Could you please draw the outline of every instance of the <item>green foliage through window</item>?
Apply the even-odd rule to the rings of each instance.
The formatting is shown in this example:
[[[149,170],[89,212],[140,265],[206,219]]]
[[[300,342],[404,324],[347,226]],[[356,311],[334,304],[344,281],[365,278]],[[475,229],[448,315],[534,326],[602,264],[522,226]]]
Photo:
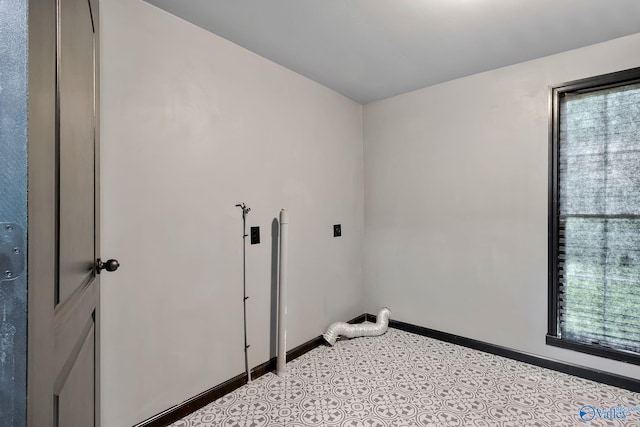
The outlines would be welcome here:
[[[554,239],[552,251],[556,259],[551,259],[556,313],[556,336],[563,340],[640,354],[640,84],[637,80],[598,88],[570,90],[555,94],[554,151],[555,193],[552,198],[554,229],[550,237]]]

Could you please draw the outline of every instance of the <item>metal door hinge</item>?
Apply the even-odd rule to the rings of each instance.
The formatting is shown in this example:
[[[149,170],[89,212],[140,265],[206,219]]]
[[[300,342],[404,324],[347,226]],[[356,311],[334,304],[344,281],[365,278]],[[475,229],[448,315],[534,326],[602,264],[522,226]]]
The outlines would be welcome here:
[[[25,243],[23,229],[17,224],[0,222],[0,282],[5,281],[10,281],[14,280],[22,275],[25,269]]]

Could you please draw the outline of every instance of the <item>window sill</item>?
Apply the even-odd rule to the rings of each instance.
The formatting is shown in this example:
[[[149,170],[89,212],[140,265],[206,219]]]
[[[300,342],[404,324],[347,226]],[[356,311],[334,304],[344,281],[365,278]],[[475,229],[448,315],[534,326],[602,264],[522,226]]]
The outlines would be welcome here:
[[[596,345],[595,344],[591,345],[559,338],[556,336],[550,335],[546,335],[546,344],[552,346],[558,347],[597,356],[609,359],[637,365],[640,365],[640,354],[631,352],[622,351]]]

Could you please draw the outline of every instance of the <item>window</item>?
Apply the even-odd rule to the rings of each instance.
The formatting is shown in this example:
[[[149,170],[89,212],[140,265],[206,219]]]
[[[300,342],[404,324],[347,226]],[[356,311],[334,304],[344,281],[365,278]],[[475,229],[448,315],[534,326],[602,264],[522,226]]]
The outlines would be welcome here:
[[[549,208],[549,314],[547,344],[632,363],[640,364],[640,68],[555,86],[551,91]]]

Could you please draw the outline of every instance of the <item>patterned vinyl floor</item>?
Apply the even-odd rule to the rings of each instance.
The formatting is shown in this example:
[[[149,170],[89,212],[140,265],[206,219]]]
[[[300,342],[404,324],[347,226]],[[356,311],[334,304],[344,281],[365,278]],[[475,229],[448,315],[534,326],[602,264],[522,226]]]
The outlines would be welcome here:
[[[390,328],[382,337],[339,340],[334,347],[322,346],[287,364],[287,375],[284,379],[269,373],[171,425],[175,427],[187,427],[338,426],[342,427],[487,426],[521,427],[568,426],[640,426],[640,394],[586,380],[459,346]]]

